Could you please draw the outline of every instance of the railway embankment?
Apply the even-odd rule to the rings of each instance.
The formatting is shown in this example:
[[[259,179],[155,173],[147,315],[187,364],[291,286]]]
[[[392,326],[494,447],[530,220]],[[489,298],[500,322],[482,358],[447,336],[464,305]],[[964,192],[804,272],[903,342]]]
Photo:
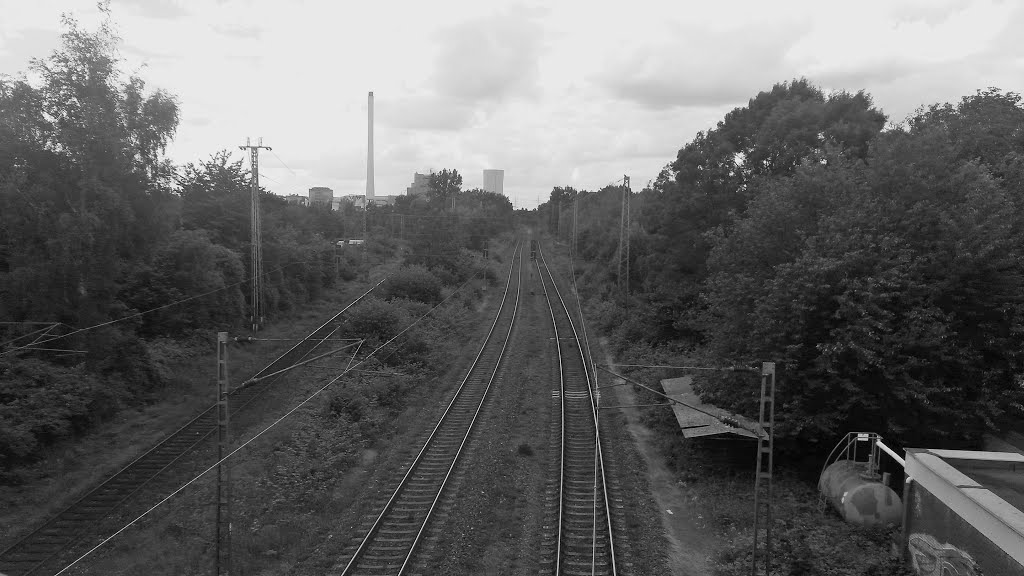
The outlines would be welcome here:
[[[146,404],[121,411],[112,419],[102,423],[86,435],[66,440],[47,449],[38,461],[17,470],[19,481],[0,484],[0,542],[9,543],[70,503],[83,492],[112,474],[213,403],[216,397],[215,380],[215,333],[196,332],[186,339],[157,338],[148,343],[158,369],[168,382],[167,386],[153,395]],[[277,357],[323,321],[369,288],[372,284],[368,279],[342,283],[323,294],[322,298],[271,323],[259,335],[262,340],[232,346],[230,353],[229,379],[234,384],[260,370],[270,358]],[[374,268],[370,277],[377,278],[395,268],[395,262]]]
[[[607,389],[604,404],[625,406],[617,410],[602,410],[602,417],[619,423],[614,427],[630,436],[627,445],[634,450],[619,450],[613,453],[630,454],[634,459],[630,472],[642,471],[635,485],[645,500],[630,505],[649,512],[637,525],[650,532],[646,541],[659,543],[642,556],[662,558],[671,574],[749,575],[754,515],[753,497],[755,446],[753,442],[684,439],[672,411],[662,398],[636,387],[618,386]],[[786,574],[824,573],[851,576],[905,575],[905,569],[891,555],[894,532],[881,529],[864,529],[849,525],[833,514],[820,512],[816,487],[801,472],[800,461],[776,456],[773,505],[773,570]],[[626,334],[622,327],[603,315],[612,307],[604,297],[584,288],[583,310],[596,337],[592,343],[597,362],[610,364],[671,365],[684,351],[670,346],[654,346]],[[659,369],[615,367],[625,375],[658,389],[660,379],[678,374]],[[569,264],[565,245],[556,245],[566,270]],[[619,383],[602,372],[602,386]],[[581,269],[589,264],[576,262]]]
[[[487,315],[493,291],[483,276],[461,287],[443,287],[440,297],[448,299],[397,342],[402,348],[387,349],[278,425],[232,459],[232,564],[235,573],[318,573],[335,564],[336,546],[372,507],[378,492],[390,481],[417,441],[423,425],[436,418],[456,373],[464,367],[462,348],[479,336],[479,314]],[[145,569],[147,573],[176,574],[208,570],[214,560],[214,486],[211,474],[162,506],[81,564],[80,574],[132,574]],[[308,364],[264,399],[264,410],[252,412],[248,422],[239,422],[232,444],[239,445],[345,369],[350,357],[340,355]],[[341,337],[368,337],[360,356],[426,312],[435,304],[397,297],[370,299],[354,309]],[[182,464],[187,474],[201,472],[212,455],[213,447]],[[138,510],[125,510],[109,524],[129,522]]]

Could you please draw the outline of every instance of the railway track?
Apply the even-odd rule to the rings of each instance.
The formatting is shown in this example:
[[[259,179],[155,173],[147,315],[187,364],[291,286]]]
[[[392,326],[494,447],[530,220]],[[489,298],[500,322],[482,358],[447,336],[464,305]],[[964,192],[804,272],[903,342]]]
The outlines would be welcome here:
[[[549,565],[555,575],[617,575],[617,570],[609,501],[606,484],[604,459],[598,433],[598,417],[585,346],[581,345],[581,333],[574,322],[541,250],[537,250],[537,266],[554,331],[554,340],[558,358],[559,388],[553,393],[560,406],[560,420],[555,427],[553,436],[559,439],[558,454],[558,483],[549,483],[557,510],[557,521],[549,524],[554,532],[545,536],[548,550],[544,551],[548,557],[542,564]]]
[[[56,572],[61,566],[52,566],[60,556],[86,539],[106,536],[101,521],[138,495],[185,456],[211,439],[216,430],[216,403],[207,409],[33,531],[0,552],[0,573],[9,576],[40,576]],[[275,373],[304,359],[325,344],[340,328],[334,324],[346,311],[377,287],[380,282],[347,306],[248,380],[255,383],[237,388],[231,392],[231,413],[236,414],[243,411],[276,381]]]
[[[405,473],[399,484],[349,558],[342,572],[342,576],[369,575],[401,575],[410,568],[413,556],[424,537],[427,527],[472,432],[491,385],[497,374],[512,334],[518,310],[522,272],[521,246],[516,246],[499,310],[477,355],[450,403]]]

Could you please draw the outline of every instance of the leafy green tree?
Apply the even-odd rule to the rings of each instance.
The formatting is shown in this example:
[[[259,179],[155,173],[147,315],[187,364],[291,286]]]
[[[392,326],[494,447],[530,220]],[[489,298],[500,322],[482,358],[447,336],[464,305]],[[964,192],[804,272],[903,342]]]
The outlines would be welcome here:
[[[631,201],[637,224],[631,230],[631,285],[637,288],[627,316],[606,301],[601,310],[618,341],[725,361],[778,360],[783,376],[778,395],[778,437],[785,448],[804,451],[853,429],[877,430],[903,445],[977,446],[982,433],[1013,425],[1024,415],[1024,135],[1024,108],[1018,95],[991,88],[962,99],[958,104],[924,107],[905,123],[882,132],[885,118],[865,92],[828,94],[803,80],[778,85],[728,114],[714,129],[700,133]],[[594,264],[584,267],[580,286],[609,300],[616,282],[617,235],[621,189],[579,193],[579,257]],[[756,414],[757,387],[747,379],[725,377],[704,381],[705,399],[747,414]],[[556,230],[558,219],[569,215],[565,189],[554,189],[541,218]]]
[[[912,119],[909,129],[891,131],[875,137],[865,162],[833,151],[823,163],[800,166],[793,175],[766,182],[743,218],[715,238],[707,286],[709,346],[716,355],[735,358],[775,358],[784,360],[787,384],[778,392],[785,416],[777,432],[804,445],[854,429],[873,429],[908,444],[976,445],[983,432],[994,430],[1023,413],[1020,375],[1024,366],[1024,267],[1022,261],[1024,238],[1012,224],[1015,210],[1013,194],[979,157],[964,153],[973,141],[960,113],[934,115],[934,109]],[[754,398],[752,387],[733,381],[708,387],[709,396],[725,405],[750,407]],[[976,116],[970,123],[986,123]]]
[[[54,341],[53,346],[85,351],[70,358],[5,348],[0,363],[0,468],[31,460],[45,444],[81,432],[126,404],[138,403],[163,382],[140,336],[173,335],[195,329],[228,328],[241,321],[249,250],[249,184],[243,164],[222,151],[203,163],[186,165],[178,174],[163,154],[178,126],[178,103],[168,92],[148,89],[141,77],[123,74],[117,39],[105,2],[100,8],[107,16],[95,31],[82,30],[72,18],[64,17],[62,43],[49,57],[31,61],[32,78],[0,76],[0,321],[51,321],[89,330]],[[263,211],[267,297],[271,312],[302,304],[335,281],[330,236],[342,233],[344,221],[336,213],[287,206],[284,200],[264,192],[258,197]],[[156,310],[151,309],[202,295],[189,302]],[[130,313],[148,311],[136,319]]]
[[[243,165],[243,159],[232,160],[230,151],[222,150],[215,153],[208,159],[198,164],[188,163],[180,169],[176,179],[182,200],[181,225],[185,230],[207,230],[214,242],[238,250],[248,246],[251,238],[250,221],[251,189],[248,170]]]
[[[859,158],[866,152],[866,143],[884,127],[886,117],[874,107],[869,94],[839,92],[826,97],[820,89],[802,79],[775,85],[771,91],[759,93],[747,106],[733,110],[712,130],[698,133],[694,140],[680,150],[670,169],[675,173],[676,186],[656,188],[660,193],[651,198],[652,206],[641,223],[650,233],[664,237],[669,249],[660,273],[667,276],[666,280],[702,279],[710,246],[704,233],[729,224],[746,210],[747,203],[758,193],[758,179],[791,174],[799,164],[819,158],[830,145]]]
[[[428,195],[431,205],[440,211],[447,211],[451,209],[451,201],[461,190],[463,179],[456,169],[446,169],[430,174]]]
[[[229,329],[245,314],[243,291],[247,286],[241,284],[247,278],[241,255],[221,245],[212,243],[205,230],[180,230],[171,235],[163,245],[158,248],[151,263],[137,269],[125,287],[123,299],[137,310],[149,310],[165,304],[212,292],[208,297],[146,315],[143,319],[143,332],[148,335],[159,334],[173,335],[185,329],[214,328]]]
[[[65,17],[62,44],[49,58],[32,61],[31,70],[38,78],[38,88],[24,79],[0,78],[0,185],[0,213],[4,266],[14,278],[3,278],[0,285],[7,287],[4,300],[13,304],[4,311],[12,320],[54,318],[74,325],[102,320],[118,305],[115,300],[127,263],[145,256],[173,226],[171,197],[165,172],[167,165],[159,156],[177,128],[178,117],[176,100],[162,90],[147,94],[143,80],[133,76],[122,82],[118,68],[117,40],[108,16],[95,33],[81,30],[73,19]],[[48,286],[39,294],[35,286]]]
[[[512,219],[512,204],[505,195],[478,189],[472,189],[459,194],[456,203],[457,228],[461,236],[461,245],[473,251],[478,251],[482,249],[488,239],[511,229]]]

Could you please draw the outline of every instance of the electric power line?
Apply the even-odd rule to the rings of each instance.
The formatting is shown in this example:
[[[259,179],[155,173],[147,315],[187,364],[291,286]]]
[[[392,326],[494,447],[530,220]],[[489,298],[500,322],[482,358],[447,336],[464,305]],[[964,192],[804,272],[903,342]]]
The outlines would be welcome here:
[[[270,150],[272,155],[287,169],[297,178],[299,178],[298,174],[293,170],[272,150]]]
[[[260,172],[259,174],[260,178],[264,178],[269,180],[285,188],[286,191],[297,195],[303,195],[300,188],[294,188]]]
[[[378,352],[404,334],[433,312],[465,287],[470,282],[467,281],[421,316],[407,326],[393,337],[376,348],[356,364],[350,364],[344,371],[280,417],[203,471],[111,535],[77,558],[54,575],[57,576],[65,573],[79,562],[122,533],[137,522],[229,459],[237,453],[283,421],[323,392],[347,374],[365,363]],[[359,348],[353,354],[353,361]]]

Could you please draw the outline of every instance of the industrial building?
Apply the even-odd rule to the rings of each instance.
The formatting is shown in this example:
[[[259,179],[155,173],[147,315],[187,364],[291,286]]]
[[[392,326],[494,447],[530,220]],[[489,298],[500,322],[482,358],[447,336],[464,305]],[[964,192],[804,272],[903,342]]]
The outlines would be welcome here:
[[[363,208],[366,204],[366,196],[362,194],[355,194],[351,195],[339,196],[335,209],[341,209],[344,203],[350,204],[357,208]]]
[[[490,169],[485,169],[483,172],[483,190],[504,195],[503,186],[504,170]]]
[[[422,174],[418,173],[414,173],[414,179],[412,185],[406,189],[406,194],[410,196],[425,195],[429,190],[430,174]]]
[[[341,210],[345,204],[349,204],[356,208],[362,208],[367,205],[374,206],[393,206],[397,197],[393,195],[381,196],[380,195],[369,198],[361,194],[354,194],[335,197],[331,205],[332,210]]]
[[[309,206],[309,197],[296,194],[291,194],[285,197],[288,204],[291,204],[303,206]]]
[[[308,190],[309,196],[309,205],[318,205],[330,207],[334,197],[332,189],[325,187],[313,187]]]

